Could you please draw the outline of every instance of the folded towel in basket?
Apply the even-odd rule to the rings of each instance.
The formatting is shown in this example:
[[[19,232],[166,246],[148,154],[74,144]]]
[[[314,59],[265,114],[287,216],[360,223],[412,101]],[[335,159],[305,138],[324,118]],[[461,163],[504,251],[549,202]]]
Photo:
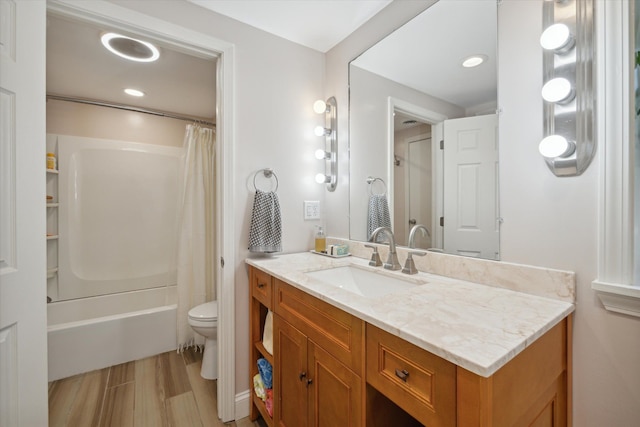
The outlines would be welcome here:
[[[261,252],[265,253],[278,252],[282,252],[281,238],[282,240],[281,217],[278,197],[275,192],[264,192],[256,189],[250,226],[249,239],[249,251],[254,252]]]

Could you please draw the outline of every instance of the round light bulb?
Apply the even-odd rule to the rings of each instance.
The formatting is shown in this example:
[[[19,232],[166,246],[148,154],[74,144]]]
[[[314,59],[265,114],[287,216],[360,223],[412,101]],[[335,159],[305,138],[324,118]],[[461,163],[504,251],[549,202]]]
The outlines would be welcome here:
[[[131,88],[127,88],[123,91],[130,96],[141,97],[145,95],[145,93],[139,90]]]
[[[571,83],[565,78],[555,78],[548,81],[543,87],[541,92],[543,99],[548,102],[561,103],[565,103],[571,101],[575,95]]]
[[[551,159],[559,157],[566,157],[572,154],[575,150],[575,143],[574,143],[559,135],[551,135],[544,138],[539,145],[539,152],[545,157]]]
[[[327,108],[326,103],[322,100],[316,100],[313,105],[313,109],[317,114],[321,114],[326,112]]]
[[[319,160],[325,159],[327,158],[326,153],[327,155],[326,151],[322,150],[323,149],[319,149],[315,151],[315,158]]]
[[[540,44],[544,49],[559,52],[565,51],[569,49],[573,46],[573,37],[568,26],[559,22],[558,24],[554,24],[545,29],[540,38]]]
[[[321,136],[326,135],[326,129],[322,126],[317,126],[314,130],[315,135],[317,136]]]
[[[485,55],[473,55],[468,57],[463,61],[462,66],[466,68],[471,68],[476,67],[482,64],[487,58]]]
[[[325,174],[320,173],[315,176],[315,181],[320,184],[325,183],[327,182],[327,178]]]

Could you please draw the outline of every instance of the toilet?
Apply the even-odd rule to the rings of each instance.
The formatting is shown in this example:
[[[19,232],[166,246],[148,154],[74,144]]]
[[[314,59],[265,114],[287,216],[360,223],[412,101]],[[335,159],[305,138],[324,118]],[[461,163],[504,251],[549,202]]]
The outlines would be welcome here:
[[[193,330],[197,333],[205,337],[205,346],[202,363],[201,376],[206,379],[217,379],[217,324],[218,314],[217,301],[211,301],[192,308],[188,313],[188,321]]]

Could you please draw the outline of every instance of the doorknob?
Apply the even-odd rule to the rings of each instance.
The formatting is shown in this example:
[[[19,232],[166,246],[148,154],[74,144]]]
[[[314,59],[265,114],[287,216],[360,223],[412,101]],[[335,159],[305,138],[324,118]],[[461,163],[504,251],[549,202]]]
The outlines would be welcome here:
[[[417,222],[416,219],[409,219],[408,223],[410,224],[408,225],[416,225]]]

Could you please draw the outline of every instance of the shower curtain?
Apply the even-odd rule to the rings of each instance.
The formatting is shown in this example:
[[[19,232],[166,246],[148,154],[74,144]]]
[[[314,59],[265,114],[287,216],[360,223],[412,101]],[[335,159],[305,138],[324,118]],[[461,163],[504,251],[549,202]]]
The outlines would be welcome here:
[[[215,173],[214,165],[215,155],[215,130],[195,125],[187,125],[184,141],[184,162],[182,196],[180,204],[177,275],[177,334],[178,350],[181,351],[192,345],[200,346],[204,344],[204,338],[193,331],[188,322],[188,312],[192,307],[215,299],[214,272],[215,248],[214,242],[215,212],[215,187],[214,183]]]

